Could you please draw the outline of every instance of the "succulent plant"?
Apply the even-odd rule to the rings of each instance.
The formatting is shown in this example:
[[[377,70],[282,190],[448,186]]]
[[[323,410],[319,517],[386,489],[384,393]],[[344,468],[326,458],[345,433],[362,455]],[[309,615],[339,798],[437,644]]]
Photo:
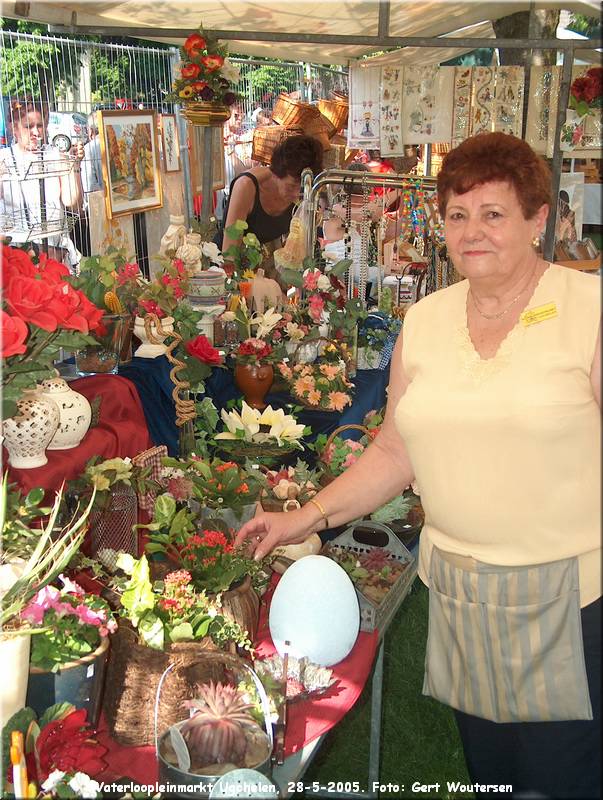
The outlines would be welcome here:
[[[370,549],[364,554],[360,556],[359,561],[361,566],[370,571],[379,571],[385,567],[390,567],[395,564],[395,560],[390,552],[382,548],[376,547]]]
[[[211,682],[199,688],[199,697],[185,702],[185,706],[196,710],[193,716],[185,722],[181,729],[191,756],[191,761],[203,765],[222,763],[239,764],[244,758],[246,747],[246,729],[258,727],[249,713],[253,705],[245,701],[239,690],[233,685]]]

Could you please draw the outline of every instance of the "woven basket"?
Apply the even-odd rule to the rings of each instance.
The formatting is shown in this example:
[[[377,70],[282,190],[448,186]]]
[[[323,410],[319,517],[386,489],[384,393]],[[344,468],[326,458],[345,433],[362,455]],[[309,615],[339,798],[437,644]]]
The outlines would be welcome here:
[[[255,129],[253,134],[252,155],[253,160],[269,165],[271,163],[273,151],[282,141],[291,136],[300,135],[304,133],[303,129],[299,127],[287,128],[277,125],[267,125],[265,126],[259,126]]]
[[[339,426],[329,435],[324,449],[326,450],[333,441],[336,436],[346,430],[358,430],[367,435],[370,433],[368,428],[363,425],[352,423]],[[323,472],[319,481],[320,485],[324,487],[331,483],[338,477],[330,472],[327,465],[325,463]],[[317,460],[323,464],[322,459],[322,455],[320,452],[317,456]]]
[[[196,642],[183,642],[170,645],[166,651],[155,650],[139,644],[136,631],[126,624],[120,623],[117,633],[112,638],[103,705],[111,736],[120,744],[126,746],[140,746],[154,744],[155,738],[154,712],[157,692],[162,674],[173,662],[178,666],[168,674],[163,684],[158,714],[158,731],[162,732],[186,716],[183,702],[196,696],[196,685],[210,681],[224,681],[224,673],[227,668],[234,668],[242,662],[237,656],[217,650],[209,638]]]
[[[318,103],[318,108],[322,115],[328,119],[336,132],[340,130],[346,126],[348,119],[348,112],[349,110],[348,103],[340,100],[331,100],[321,99]]]
[[[296,127],[304,127],[312,120],[320,117],[320,110],[315,106],[292,99],[286,93],[281,93],[277,99],[272,112],[272,118],[274,122],[287,128]]]

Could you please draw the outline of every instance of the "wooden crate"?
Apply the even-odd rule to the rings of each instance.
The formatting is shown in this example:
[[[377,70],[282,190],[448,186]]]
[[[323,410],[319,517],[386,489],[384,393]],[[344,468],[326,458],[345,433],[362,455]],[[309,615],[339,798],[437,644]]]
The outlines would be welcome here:
[[[282,141],[291,136],[303,134],[302,128],[286,128],[280,125],[267,125],[256,127],[253,134],[252,155],[252,159],[261,163],[270,165],[273,151]]]

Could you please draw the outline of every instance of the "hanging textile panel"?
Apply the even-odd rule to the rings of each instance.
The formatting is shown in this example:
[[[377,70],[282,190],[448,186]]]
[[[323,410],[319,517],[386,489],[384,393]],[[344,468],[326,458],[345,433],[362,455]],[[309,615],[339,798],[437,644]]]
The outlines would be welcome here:
[[[404,156],[404,145],[402,133],[402,105],[404,68],[400,66],[384,66],[381,71],[380,119],[381,123],[380,151],[382,156]]]
[[[428,66],[405,67],[402,112],[402,136],[405,144],[417,144],[433,142],[450,142],[452,135],[453,103],[455,67]]]
[[[524,68],[516,66],[505,67],[474,67],[472,73],[471,114],[471,126],[470,135],[486,132],[499,131],[520,137],[522,132]]]
[[[552,157],[553,153],[555,123],[557,111],[561,68],[557,66],[547,66],[537,65],[531,67],[527,117],[526,126],[526,140],[537,153]]]
[[[472,79],[472,67],[455,66],[454,83],[453,114],[452,145],[454,148],[468,137],[471,126],[471,101]]]
[[[349,72],[350,98],[348,125],[348,148],[380,149],[380,89],[381,67],[363,68],[351,65]]]

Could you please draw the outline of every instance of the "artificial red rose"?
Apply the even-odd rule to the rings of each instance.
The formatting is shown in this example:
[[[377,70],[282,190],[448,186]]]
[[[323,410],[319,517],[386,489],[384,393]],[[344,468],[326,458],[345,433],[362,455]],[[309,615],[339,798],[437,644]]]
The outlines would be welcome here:
[[[69,269],[63,264],[55,260],[50,258],[45,253],[41,253],[39,261],[39,270],[45,282],[57,283],[70,275]]]
[[[201,71],[199,65],[192,63],[184,65],[181,69],[181,75],[184,80],[193,79],[197,78]]]
[[[213,72],[219,70],[222,66],[224,62],[224,58],[219,55],[208,55],[200,57],[201,64],[205,67],[208,72]]]
[[[30,322],[49,332],[55,331],[57,327],[57,317],[49,307],[53,292],[53,287],[35,278],[16,274],[12,276],[4,292],[5,300],[10,311],[25,321]]]
[[[84,313],[84,305],[81,300],[83,296],[69,284],[65,282],[55,286],[48,308],[56,318],[59,327],[71,330],[76,330],[86,334],[89,330],[88,320]]]
[[[36,741],[35,747],[39,758],[40,771],[37,777],[39,782],[43,782],[54,769],[69,772],[80,771],[92,776],[97,774],[107,766],[103,758],[108,749],[92,738],[93,731],[86,721],[86,709],[80,709],[72,712],[63,718],[49,723],[43,727]]]
[[[103,316],[105,312],[94,305],[82,292],[78,292],[80,296],[80,314],[87,320],[89,332],[95,332],[100,335],[107,332],[101,322]]]
[[[20,275],[32,278],[38,274],[36,266],[33,263],[29,255],[23,250],[2,244],[2,283],[5,288],[8,284],[10,279],[16,275]]]
[[[212,346],[207,337],[203,335],[199,335],[194,339],[189,341],[185,344],[185,348],[188,354],[196,358],[202,362],[211,365],[218,365],[222,363],[222,357],[217,349]]]
[[[573,83],[571,87],[571,92],[574,97],[579,101],[585,100],[585,91],[588,83],[587,78],[583,76],[576,79]]]
[[[192,33],[185,41],[183,46],[185,51],[191,56],[197,56],[206,48],[206,40],[198,33]]]
[[[0,311],[1,317],[2,353],[2,358],[7,358],[14,355],[26,352],[26,346],[24,343],[28,336],[28,328],[24,321],[18,317],[11,316],[2,310]]]
[[[206,82],[202,80],[196,80],[191,85],[191,87],[195,92],[200,93],[207,87],[207,82]]]

